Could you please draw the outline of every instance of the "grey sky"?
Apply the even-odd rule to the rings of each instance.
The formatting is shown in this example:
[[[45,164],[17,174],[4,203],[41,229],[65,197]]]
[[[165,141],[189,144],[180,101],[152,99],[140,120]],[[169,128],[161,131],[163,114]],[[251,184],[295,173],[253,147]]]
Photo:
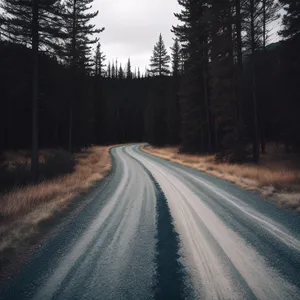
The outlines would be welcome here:
[[[98,27],[106,27],[105,31],[100,35],[102,48],[109,61],[118,57],[118,61],[125,65],[130,56],[133,69],[136,65],[144,72],[145,67],[148,66],[153,47],[158,39],[159,33],[162,33],[168,51],[173,42],[173,35],[170,31],[172,25],[176,24],[178,20],[174,17],[174,13],[180,10],[177,0],[94,0],[93,10],[99,10],[99,14],[94,20]]]

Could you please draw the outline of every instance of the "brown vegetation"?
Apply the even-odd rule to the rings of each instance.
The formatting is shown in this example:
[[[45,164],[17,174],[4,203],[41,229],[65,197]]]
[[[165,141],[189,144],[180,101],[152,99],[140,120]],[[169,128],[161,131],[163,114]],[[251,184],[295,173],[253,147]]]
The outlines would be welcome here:
[[[210,174],[234,183],[243,188],[259,192],[264,197],[276,202],[280,206],[300,212],[300,169],[299,156],[292,154],[285,154],[283,149],[274,145],[269,145],[268,150],[268,154],[263,154],[259,164],[248,163],[242,164],[231,164],[223,162],[217,162],[214,155],[188,155],[179,153],[177,147],[166,147],[160,148],[149,146],[142,147],[144,151],[160,157]]]
[[[111,168],[111,161],[109,151],[109,147],[93,147],[76,155],[76,161],[75,170],[73,173],[39,183],[40,184],[17,188],[5,194],[0,196],[0,253],[4,251],[10,251],[16,249],[23,243],[39,231],[39,224],[54,217],[56,213],[66,208],[72,199],[89,188],[97,181],[104,177]],[[22,162],[26,162],[26,155],[20,153],[11,155],[6,162],[13,163],[13,161]]]

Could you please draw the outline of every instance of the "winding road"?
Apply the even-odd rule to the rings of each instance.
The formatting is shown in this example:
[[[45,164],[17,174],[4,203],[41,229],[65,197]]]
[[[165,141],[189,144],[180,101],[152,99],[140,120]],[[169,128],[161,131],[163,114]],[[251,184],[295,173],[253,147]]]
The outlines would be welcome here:
[[[116,147],[112,149],[113,167],[109,176],[103,180],[88,194],[83,196],[80,208],[71,216],[65,218],[39,246],[17,274],[1,286],[0,299],[67,300],[136,300],[159,299],[164,300],[189,299],[254,299],[279,300],[300,299],[300,216],[281,209],[270,203],[223,180],[161,159],[142,152],[137,145]]]

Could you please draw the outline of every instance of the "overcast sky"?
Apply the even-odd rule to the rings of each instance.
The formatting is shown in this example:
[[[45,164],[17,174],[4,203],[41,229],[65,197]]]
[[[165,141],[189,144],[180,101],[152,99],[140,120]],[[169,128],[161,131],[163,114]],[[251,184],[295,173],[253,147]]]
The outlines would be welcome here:
[[[173,35],[170,31],[171,27],[178,22],[173,13],[180,11],[177,0],[94,0],[93,10],[99,10],[99,14],[94,20],[98,27],[105,27],[105,31],[100,36],[102,49],[109,61],[118,57],[118,61],[125,65],[129,57],[131,58],[133,70],[135,66],[140,67],[142,73],[148,65],[154,45],[157,42],[159,34],[162,33],[168,51],[173,42]]]

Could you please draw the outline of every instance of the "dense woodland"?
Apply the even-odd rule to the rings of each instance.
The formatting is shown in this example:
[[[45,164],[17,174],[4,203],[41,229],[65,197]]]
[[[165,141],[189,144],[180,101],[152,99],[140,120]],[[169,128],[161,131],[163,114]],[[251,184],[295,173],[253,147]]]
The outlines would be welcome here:
[[[71,151],[94,144],[111,144],[129,142],[148,142],[154,145],[180,145],[180,151],[192,153],[216,153],[218,158],[238,162],[248,160],[259,161],[260,152],[268,151],[266,144],[271,141],[285,144],[287,151],[300,151],[299,119],[300,106],[300,2],[293,0],[184,0],[178,0],[182,10],[177,14],[178,24],[171,29],[174,34],[174,46],[170,49],[166,49],[162,35],[157,38],[147,72],[133,71],[129,58],[126,67],[117,62],[107,62],[100,45],[102,28],[96,28],[93,23],[98,14],[91,8],[92,0],[0,0],[0,74],[1,106],[0,114],[1,142],[1,151],[8,149],[32,148],[32,176],[38,177],[38,150],[42,148],[62,147]],[[276,20],[282,21],[281,41],[273,44],[270,29]]]

